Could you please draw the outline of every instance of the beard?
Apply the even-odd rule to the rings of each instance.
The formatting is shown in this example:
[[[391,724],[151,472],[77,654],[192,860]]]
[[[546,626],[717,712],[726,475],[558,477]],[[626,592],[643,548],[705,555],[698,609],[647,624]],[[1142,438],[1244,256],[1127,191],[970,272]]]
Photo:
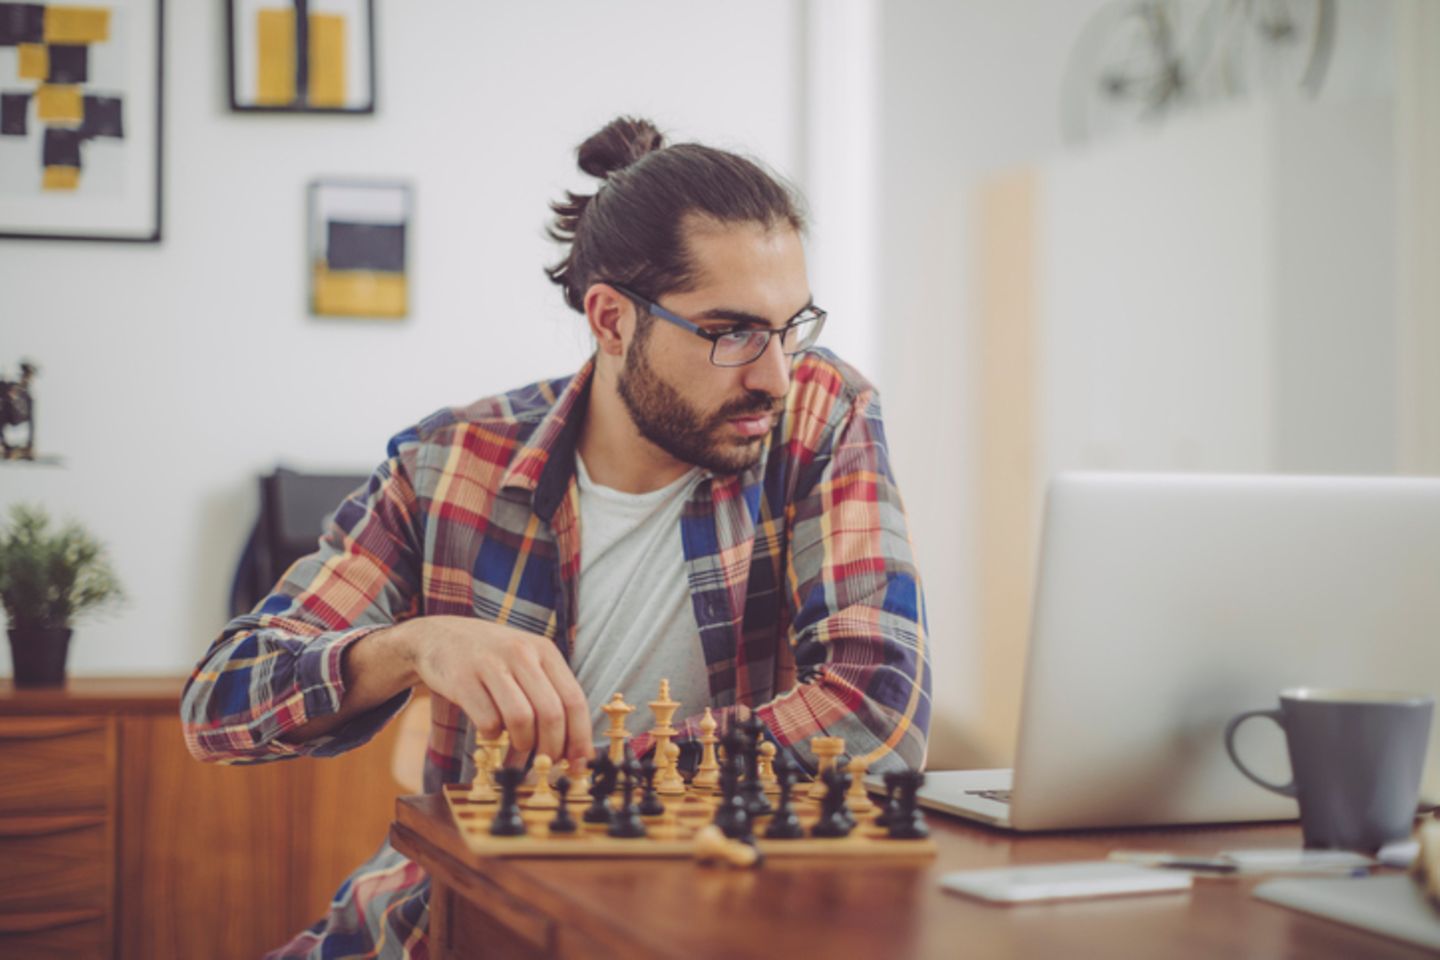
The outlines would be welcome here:
[[[688,402],[680,392],[662,379],[648,360],[648,327],[638,333],[626,358],[617,381],[618,392],[642,436],[674,458],[721,475],[735,475],[754,465],[762,453],[764,436],[750,438],[727,436],[731,418],[760,415],[778,410],[780,400],[760,391],[750,391],[744,396],[726,403],[708,416]]]

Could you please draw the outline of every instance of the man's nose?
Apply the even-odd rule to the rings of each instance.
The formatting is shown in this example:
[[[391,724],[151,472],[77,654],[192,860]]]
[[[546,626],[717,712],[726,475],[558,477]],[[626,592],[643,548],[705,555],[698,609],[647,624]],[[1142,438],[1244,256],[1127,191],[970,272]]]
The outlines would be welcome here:
[[[745,385],[747,389],[761,392],[776,398],[783,397],[788,390],[791,364],[791,358],[784,353],[779,336],[772,336],[761,356],[745,367]]]

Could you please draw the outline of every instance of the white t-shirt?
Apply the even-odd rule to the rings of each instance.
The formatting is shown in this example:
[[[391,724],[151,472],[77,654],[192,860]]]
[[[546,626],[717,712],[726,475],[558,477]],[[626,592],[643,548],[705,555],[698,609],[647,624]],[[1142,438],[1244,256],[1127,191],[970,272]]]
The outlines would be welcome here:
[[[601,707],[618,691],[637,708],[626,721],[632,735],[648,730],[655,724],[647,703],[657,697],[660,679],[669,679],[671,699],[681,702],[675,720],[702,711],[709,703],[708,679],[685,566],[680,527],[680,515],[694,488],[709,475],[697,467],[662,489],[640,494],[627,493],[593,483],[577,452],[576,466],[580,505],[580,571],[578,587],[578,624],[570,665],[588,698],[597,751],[608,743],[603,734],[610,724]]]

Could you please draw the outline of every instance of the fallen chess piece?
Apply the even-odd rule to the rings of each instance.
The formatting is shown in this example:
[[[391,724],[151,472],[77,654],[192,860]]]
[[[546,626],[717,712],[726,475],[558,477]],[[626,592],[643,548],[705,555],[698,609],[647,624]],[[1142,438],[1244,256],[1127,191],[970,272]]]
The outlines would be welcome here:
[[[1431,819],[1424,822],[1418,833],[1419,851],[1413,862],[1412,872],[1416,882],[1420,884],[1432,906],[1440,910],[1440,821]]]
[[[694,837],[695,849],[695,859],[702,864],[723,864],[743,868],[751,868],[759,866],[763,861],[760,852],[756,847],[738,840],[729,839],[719,827],[711,824],[701,828]]]

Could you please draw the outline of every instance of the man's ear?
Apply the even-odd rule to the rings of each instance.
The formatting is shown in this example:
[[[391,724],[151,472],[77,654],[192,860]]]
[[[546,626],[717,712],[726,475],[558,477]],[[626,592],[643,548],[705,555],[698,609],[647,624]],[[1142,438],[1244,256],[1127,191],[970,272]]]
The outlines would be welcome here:
[[[598,283],[589,287],[585,294],[584,305],[589,326],[601,352],[616,357],[624,356],[625,342],[633,331],[634,307],[630,300],[609,284]]]

